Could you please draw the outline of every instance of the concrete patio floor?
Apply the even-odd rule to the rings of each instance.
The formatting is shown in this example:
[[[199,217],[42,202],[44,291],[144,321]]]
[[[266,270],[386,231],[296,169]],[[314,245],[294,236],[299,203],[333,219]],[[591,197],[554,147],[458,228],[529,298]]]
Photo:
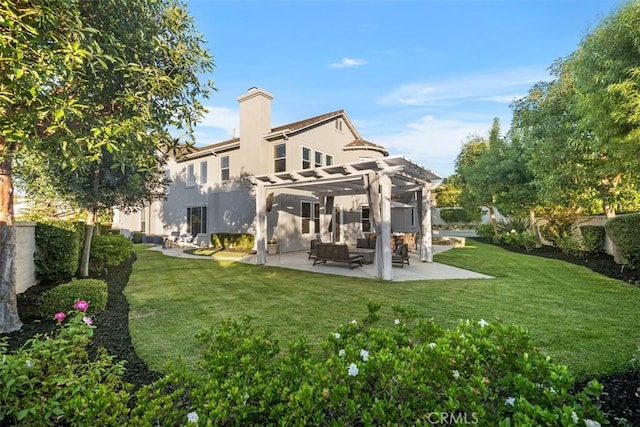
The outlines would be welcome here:
[[[377,279],[372,264],[366,264],[361,267],[357,267],[351,270],[344,264],[327,262],[326,264],[319,264],[313,267],[313,261],[308,259],[306,251],[300,251],[274,255],[267,255],[267,266],[286,268],[326,274],[373,279]],[[420,261],[418,255],[410,252],[410,265],[403,268],[394,266],[393,270],[394,276],[393,281],[431,280],[450,279],[484,279],[493,277],[487,275],[435,262],[429,263]],[[186,254],[183,248],[163,249],[159,246],[153,246],[150,250],[158,250],[169,256],[184,258],[207,259],[201,256]],[[255,255],[249,255],[242,258],[229,258],[227,259],[250,264],[255,264]],[[450,245],[433,245],[434,254],[452,249]]]

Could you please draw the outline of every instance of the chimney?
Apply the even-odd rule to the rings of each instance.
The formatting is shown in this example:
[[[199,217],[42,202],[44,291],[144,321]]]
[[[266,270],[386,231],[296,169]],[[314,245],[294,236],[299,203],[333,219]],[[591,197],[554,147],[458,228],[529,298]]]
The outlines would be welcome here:
[[[270,93],[256,87],[252,87],[244,94],[237,99],[240,105],[240,123],[239,136],[243,139],[248,139],[253,141],[256,137],[261,137],[271,132],[271,102],[274,97]]]

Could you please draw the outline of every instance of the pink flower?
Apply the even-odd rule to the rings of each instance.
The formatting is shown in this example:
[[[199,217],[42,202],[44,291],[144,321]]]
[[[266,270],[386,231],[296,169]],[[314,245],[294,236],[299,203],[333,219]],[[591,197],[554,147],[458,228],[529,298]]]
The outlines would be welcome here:
[[[88,302],[87,302],[83,300],[80,300],[75,302],[74,307],[75,308],[84,312],[88,309],[89,305]]]
[[[93,319],[90,317],[85,316],[85,317],[82,318],[83,322],[90,326],[91,325],[93,324]]]
[[[63,312],[58,312],[54,314],[53,318],[59,322],[59,323],[63,322],[66,317],[66,314]]]

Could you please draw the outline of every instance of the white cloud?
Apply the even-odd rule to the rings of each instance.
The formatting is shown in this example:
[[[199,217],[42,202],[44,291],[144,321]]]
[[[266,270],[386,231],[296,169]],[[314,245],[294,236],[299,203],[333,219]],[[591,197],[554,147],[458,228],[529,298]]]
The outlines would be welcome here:
[[[198,129],[207,128],[214,128],[219,131],[217,132],[224,131],[230,138],[232,135],[235,128],[236,136],[238,135],[239,121],[239,112],[226,107],[206,106],[208,111],[205,115],[203,119],[198,125]]]
[[[402,85],[378,99],[378,103],[385,105],[440,106],[450,105],[472,101],[487,101],[501,103],[510,103],[515,98],[527,93],[530,87],[539,81],[549,79],[548,71],[542,68],[532,67],[530,68],[517,68],[492,72],[485,72],[476,74],[464,75],[432,81],[419,82]]]
[[[405,125],[404,130],[390,134],[371,135],[371,138],[365,138],[371,141],[382,145],[389,150],[390,155],[402,155],[444,177],[454,173],[455,165],[455,160],[463,144],[469,135],[476,134],[484,135],[490,128],[492,121],[456,120],[438,118],[432,115],[428,115]]]
[[[362,59],[356,59],[344,57],[340,62],[338,62],[330,64],[331,69],[332,68],[345,68],[365,65],[366,61]]]

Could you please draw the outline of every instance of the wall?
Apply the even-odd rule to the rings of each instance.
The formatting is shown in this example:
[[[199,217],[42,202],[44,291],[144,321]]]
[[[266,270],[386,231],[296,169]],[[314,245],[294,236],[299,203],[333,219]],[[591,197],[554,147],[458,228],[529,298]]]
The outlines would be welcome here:
[[[37,284],[38,280],[36,279],[35,270],[34,255],[36,250],[35,235],[36,222],[21,222],[15,224],[16,234],[16,257],[15,261],[16,277],[16,293],[24,293],[28,288]]]

